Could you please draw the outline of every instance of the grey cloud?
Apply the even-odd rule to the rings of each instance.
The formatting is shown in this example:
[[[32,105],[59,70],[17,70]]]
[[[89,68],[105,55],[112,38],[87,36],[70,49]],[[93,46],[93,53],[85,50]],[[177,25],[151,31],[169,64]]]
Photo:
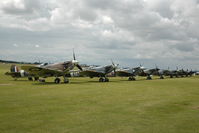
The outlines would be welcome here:
[[[41,9],[42,8],[42,4],[41,6],[40,1],[36,0],[32,1],[34,0],[26,0],[22,1],[22,0],[20,1],[12,1],[8,2],[2,6],[2,10],[6,13],[16,15],[31,14],[38,9]]]
[[[167,67],[169,65],[161,61],[170,59],[170,63],[193,63],[196,67],[195,59],[199,58],[199,50],[198,46],[199,35],[198,28],[199,24],[198,5],[198,1],[194,0],[187,1],[175,0],[171,1],[159,0],[123,0],[81,0],[83,1],[73,0],[68,1],[62,0],[47,0],[43,1],[33,0],[19,0],[20,4],[18,5],[12,0],[6,3],[4,0],[0,4],[0,13],[1,17],[0,26],[0,45],[1,51],[0,55],[3,57],[9,56],[9,58],[18,59],[17,56],[21,56],[24,60],[28,58],[23,56],[24,54],[28,54],[30,58],[38,57],[45,58],[54,56],[53,60],[61,60],[63,56],[67,58],[71,56],[70,50],[75,47],[81,56],[79,58],[89,63],[96,64],[102,63],[106,59],[113,58],[113,57],[121,63],[135,65],[133,61],[138,62],[142,60],[147,62],[147,65],[155,63],[160,63]],[[5,51],[10,51],[7,56]],[[14,47],[13,44],[17,44],[18,47]],[[39,47],[35,49],[35,45],[39,45]]]

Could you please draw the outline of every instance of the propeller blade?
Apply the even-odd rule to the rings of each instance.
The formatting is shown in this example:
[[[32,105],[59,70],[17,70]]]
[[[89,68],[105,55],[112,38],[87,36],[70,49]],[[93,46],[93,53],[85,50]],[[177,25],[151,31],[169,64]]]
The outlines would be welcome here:
[[[82,71],[83,70],[81,66],[79,64],[76,65],[78,68],[79,69]]]
[[[112,65],[115,66],[115,65],[112,59],[111,58]]]
[[[73,59],[76,60],[74,49],[73,50]]]

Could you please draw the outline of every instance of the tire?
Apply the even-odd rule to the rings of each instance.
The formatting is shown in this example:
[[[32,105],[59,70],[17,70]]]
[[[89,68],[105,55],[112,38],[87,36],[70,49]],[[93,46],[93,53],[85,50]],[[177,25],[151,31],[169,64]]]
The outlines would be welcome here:
[[[45,80],[46,79],[39,79],[39,82],[43,82],[44,84]]]
[[[70,82],[69,81],[66,77],[66,79],[64,79],[64,83],[66,84]]]
[[[104,82],[109,82],[109,80],[110,79],[106,78],[105,77]]]
[[[60,79],[58,78],[56,78],[55,81],[56,84],[59,84],[60,83]]]
[[[152,80],[151,76],[147,76],[147,80]]]
[[[99,78],[99,82],[104,82],[104,78],[100,77],[102,78]]]
[[[160,79],[164,79],[164,77],[162,76],[160,76]]]
[[[39,79],[39,77],[34,77],[34,81],[38,81]]]
[[[32,77],[28,77],[29,82],[30,81],[33,81]]]

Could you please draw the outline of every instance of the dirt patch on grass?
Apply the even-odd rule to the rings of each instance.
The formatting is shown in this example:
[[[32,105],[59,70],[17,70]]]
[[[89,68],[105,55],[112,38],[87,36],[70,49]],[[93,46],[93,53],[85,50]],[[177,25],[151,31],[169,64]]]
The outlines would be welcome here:
[[[193,109],[198,109],[199,111],[199,106],[194,106]]]

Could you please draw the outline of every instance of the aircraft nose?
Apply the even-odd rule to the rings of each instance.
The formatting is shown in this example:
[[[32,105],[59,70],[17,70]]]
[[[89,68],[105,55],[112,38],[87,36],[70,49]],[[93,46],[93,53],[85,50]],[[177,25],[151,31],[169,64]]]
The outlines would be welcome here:
[[[72,60],[72,63],[76,65],[78,64],[78,61],[76,60]]]

